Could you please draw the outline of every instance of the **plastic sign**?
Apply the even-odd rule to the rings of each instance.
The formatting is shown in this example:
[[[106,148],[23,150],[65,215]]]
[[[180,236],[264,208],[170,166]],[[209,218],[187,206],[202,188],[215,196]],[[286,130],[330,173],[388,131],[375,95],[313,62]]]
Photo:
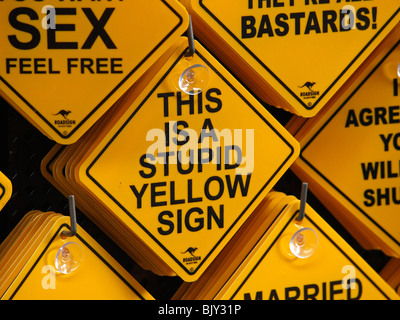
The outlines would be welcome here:
[[[0,173],[0,212],[3,207],[4,207],[11,197],[12,191],[12,184],[10,180],[1,172]]]
[[[0,1],[0,18],[2,29],[0,40],[0,94],[45,135],[62,144],[70,144],[78,140],[89,127],[126,92],[138,78],[175,42],[188,27],[188,15],[184,7],[175,0],[119,1],[45,1]]]
[[[24,217],[3,244],[2,258],[0,264],[3,264],[6,257],[11,257],[6,263],[13,262],[15,269],[9,268],[2,275],[0,285],[4,292],[0,294],[1,299],[24,300],[121,300],[154,300],[152,296],[98,244],[83,230],[78,225],[78,233],[70,238],[63,238],[61,234],[63,230],[70,230],[69,218],[59,214],[38,212],[30,212]],[[68,264],[71,260],[78,265],[67,274],[66,269],[60,268],[60,263]],[[21,241],[25,241],[27,246],[16,246]],[[35,235],[30,241],[26,240],[26,235]],[[23,257],[23,265],[22,263],[13,257]],[[78,252],[72,245],[78,246]],[[59,250],[67,248],[64,252]],[[61,254],[61,259],[56,259]],[[3,253],[12,254],[8,256]]]
[[[66,198],[73,193],[66,192],[63,190],[61,190],[61,186],[57,184],[56,180],[53,177],[53,168],[54,162],[58,155],[60,155],[64,149],[68,147],[69,146],[64,145],[56,144],[54,146],[46,156],[42,159],[41,164],[41,170],[42,176],[64,195]]]
[[[396,36],[385,45],[385,49],[359,78],[335,103],[331,108],[316,118],[306,122],[298,132],[296,136],[303,146],[301,156],[293,167],[293,171],[304,181],[309,181],[311,190],[342,222],[364,247],[370,249],[379,249],[391,256],[400,257],[400,226],[399,221],[400,195],[399,182],[400,172],[399,165],[400,139],[399,126],[400,120],[398,67],[400,60],[400,44]]]
[[[263,106],[230,75],[200,44],[196,42],[196,54],[190,58],[185,57],[188,44],[186,38],[182,38],[170,59],[153,75],[148,75],[149,81],[145,88],[131,94],[136,97],[133,102],[127,97],[129,107],[112,126],[103,130],[106,134],[90,143],[90,150],[85,153],[74,170],[78,170],[77,184],[111,212],[124,227],[128,229],[147,246],[178,275],[186,281],[195,281],[240,227],[257,205],[297,157],[299,150],[297,141],[265,110]],[[207,87],[197,95],[184,94],[176,85],[185,68],[207,67],[209,75]],[[203,76],[197,69],[194,76]]]
[[[379,44],[392,30],[398,22],[400,13],[400,2],[396,0],[348,1],[318,0],[293,0],[271,1],[246,0],[238,1],[233,5],[230,0],[189,0],[183,1],[193,18],[196,36],[203,42],[241,78],[262,99],[269,104],[280,107],[303,117],[311,117],[317,114],[350,77]]]
[[[260,240],[290,201],[297,200],[294,196],[288,196],[282,192],[271,191],[267,195],[257,207],[236,234],[197,281],[190,283],[183,283],[172,298],[175,300],[213,300],[218,293],[225,284],[232,276],[252,250],[257,246]]]
[[[262,300],[392,300],[398,300],[399,296],[394,291],[323,219],[311,208],[307,205],[304,220],[296,221],[299,211],[299,201],[291,201],[283,211],[275,223],[268,230],[259,243],[217,295],[215,299]],[[296,257],[290,249],[290,241],[298,231],[305,232],[306,229],[312,229],[317,235],[316,247],[314,252],[311,256],[303,258]],[[304,233],[302,246],[307,247],[309,242],[314,240]]]

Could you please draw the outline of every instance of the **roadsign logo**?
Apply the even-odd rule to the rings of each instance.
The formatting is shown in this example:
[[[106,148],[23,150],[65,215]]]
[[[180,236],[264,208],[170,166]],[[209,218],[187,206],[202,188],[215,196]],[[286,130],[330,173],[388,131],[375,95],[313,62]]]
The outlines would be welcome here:
[[[196,269],[195,268],[193,265],[199,264],[202,259],[202,257],[194,254],[198,248],[194,247],[190,247],[184,252],[181,253],[184,255],[188,255],[190,256],[186,256],[182,259],[182,263],[192,272]]]
[[[194,252],[198,249],[196,248],[190,247],[184,252],[181,253],[183,254],[188,253],[193,256],[194,256]]]
[[[63,117],[65,118],[63,119],[67,119],[68,115],[72,112],[68,110],[61,110],[57,113],[53,115],[55,116],[60,115]]]
[[[311,82],[307,81],[306,83],[301,86],[298,87],[300,88],[304,88],[304,87],[308,88],[309,91],[313,92],[313,91],[312,87],[316,84],[315,82]]]

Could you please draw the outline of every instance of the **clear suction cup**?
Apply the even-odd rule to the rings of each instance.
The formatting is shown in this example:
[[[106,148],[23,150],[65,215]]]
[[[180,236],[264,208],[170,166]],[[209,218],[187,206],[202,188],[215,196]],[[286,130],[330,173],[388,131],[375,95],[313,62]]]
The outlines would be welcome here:
[[[83,256],[83,252],[81,247],[78,243],[74,242],[68,242],[59,248],[56,255],[55,262],[55,266],[58,271],[64,274],[68,274],[74,271],[78,268],[82,261]]]
[[[194,95],[198,94],[206,89],[208,82],[209,78],[209,74],[208,69],[203,65],[199,64],[195,64],[189,67],[182,72],[179,79],[179,88],[184,92],[190,95]]]
[[[400,65],[399,63],[397,70],[397,74],[400,79]]]
[[[289,246],[292,254],[299,258],[307,258],[313,255],[318,245],[318,235],[313,229],[309,228],[301,228],[293,235],[290,241],[290,245]]]

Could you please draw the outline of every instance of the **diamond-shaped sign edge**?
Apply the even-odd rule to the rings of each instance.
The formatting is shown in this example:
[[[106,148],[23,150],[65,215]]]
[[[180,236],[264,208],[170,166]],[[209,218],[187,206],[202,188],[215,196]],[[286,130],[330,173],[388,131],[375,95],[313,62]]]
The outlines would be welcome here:
[[[391,298],[385,294],[379,286],[366,274],[362,268],[358,266],[348,254],[328,236],[328,234],[323,231],[318,224],[311,219],[309,215],[305,214],[304,218],[308,220],[312,224],[313,224],[316,229],[332,244],[359,270],[381,293],[386,299],[391,300]],[[249,273],[238,287],[233,294],[229,299],[230,300],[234,299],[237,294],[251,276],[253,272],[257,269],[259,265],[265,258],[268,254],[271,249],[289,225],[299,214],[299,209],[292,216],[279,233],[267,249],[263,254]]]
[[[353,206],[393,241],[400,246],[400,241],[396,240],[393,236],[380,225],[369,215],[362,209],[342,191],[331,181],[326,177],[305,158],[303,153],[311,144],[323,130],[330,122],[342,109],[352,98],[369,79],[377,70],[397,47],[400,45],[400,40],[394,46],[363,80],[357,87],[345,100],[338,108],[329,118],[307,142],[302,149],[299,158],[308,166],[314,171],[327,183],[349,202]]]
[[[319,97],[316,101],[311,107],[304,103],[283,81],[264,63],[234,34],[219,19],[203,4],[203,0],[199,0],[199,4],[231,37],[254,59],[260,64],[260,66],[266,70],[283,88],[287,90],[290,95],[302,105],[305,109],[310,110],[314,109],[325,96],[331,89],[343,76],[346,72],[358,59],[358,58],[374,41],[387,26],[400,12],[400,7],[390,18],[368,43],[364,47],[355,57],[350,63],[340,74],[333,82]]]
[[[273,127],[229,81],[197,50],[196,53],[207,65],[211,69],[248,105],[281,139],[290,149],[290,153],[281,165],[276,170],[267,181],[261,189],[248,204],[232,225],[227,230],[221,238],[202,260],[194,271],[190,271],[158,240],[153,235],[116,199],[90,174],[90,170],[108,147],[116,138],[123,129],[131,120],[139,110],[163,81],[185,54],[186,49],[172,65],[165,74],[140,104],[112,138],[96,157],[89,165],[86,170],[87,177],[98,187],[116,204],[156,243],[189,275],[194,275],[207,260],[208,258],[214,251],[219,244],[228,234],[237,222],[245,213],[252,204],[280,171],[283,166],[292,158],[295,153],[295,148]]]
[[[4,83],[7,87],[10,90],[21,100],[45,123],[62,139],[68,139],[99,109],[114,93],[116,91],[130,78],[143,63],[151,57],[152,53],[156,51],[170,36],[173,33],[182,25],[183,19],[165,0],[161,0],[179,19],[178,24],[150,51],[151,52],[131,70],[124,79],[117,84],[101,101],[98,105],[94,107],[90,113],[79,123],[75,127],[68,135],[62,135],[34,106],[21,94],[14,88],[0,75],[0,81]]]
[[[17,293],[31,273],[47,251],[55,239],[60,233],[63,228],[66,228],[71,231],[71,227],[67,224],[64,223],[59,227],[51,238],[46,246],[43,250],[38,256],[36,261],[34,262],[32,266],[13,293],[11,295],[9,299],[12,300]],[[130,283],[109,264],[91,245],[80,236],[78,231],[78,233],[74,235],[91,251],[113,272],[128,286],[130,290],[131,290],[142,300],[146,300],[140,293],[136,288],[132,287]]]

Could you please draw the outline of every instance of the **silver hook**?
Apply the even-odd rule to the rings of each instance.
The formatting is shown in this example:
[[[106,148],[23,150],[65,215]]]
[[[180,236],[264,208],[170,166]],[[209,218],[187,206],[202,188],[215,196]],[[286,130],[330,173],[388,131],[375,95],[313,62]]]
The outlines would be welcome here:
[[[64,230],[61,234],[62,237],[72,237],[76,235],[77,231],[76,209],[75,204],[75,199],[73,195],[70,195],[69,198],[69,210],[71,225],[71,230],[69,231]]]
[[[184,55],[187,57],[193,57],[195,53],[194,35],[193,31],[192,20],[190,14],[189,17],[189,26],[187,31],[187,35],[189,44],[189,47],[188,52]]]
[[[309,183],[304,182],[303,181],[302,186],[300,201],[300,207],[298,216],[296,217],[296,221],[301,221],[304,219],[305,213],[305,209],[307,200],[308,184]]]

